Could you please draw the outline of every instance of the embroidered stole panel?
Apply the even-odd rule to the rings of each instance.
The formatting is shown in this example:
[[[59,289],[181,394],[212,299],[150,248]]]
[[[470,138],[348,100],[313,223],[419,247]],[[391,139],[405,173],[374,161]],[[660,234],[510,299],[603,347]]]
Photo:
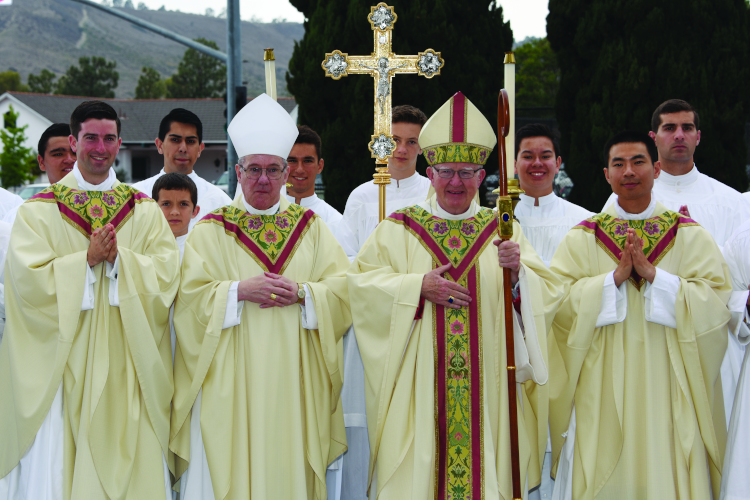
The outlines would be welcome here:
[[[207,223],[214,223],[224,228],[226,234],[234,238],[237,244],[254,259],[259,266],[266,271],[277,274],[282,274],[291,260],[302,239],[316,216],[313,212],[295,204],[291,204],[285,211],[270,215],[253,215],[245,211],[232,206],[225,206],[205,216],[198,224]]]
[[[477,263],[479,255],[492,240],[497,228],[496,213],[484,208],[474,217],[466,220],[452,221],[435,217],[419,207],[410,207],[390,215],[389,220],[401,224],[416,237],[433,258],[433,268],[450,263],[453,267],[446,276],[469,290],[472,300],[470,307],[451,309],[435,304],[432,310],[435,378],[436,477],[435,492],[437,498],[442,500],[464,498],[481,499],[484,487],[483,440],[483,409],[484,393],[482,340],[480,272]]]
[[[154,200],[139,191],[125,184],[120,184],[108,191],[83,191],[74,189],[58,184],[54,184],[30,198],[27,202],[39,202],[56,203],[63,219],[89,239],[93,232],[109,223],[113,224],[117,232],[131,216],[137,203]]]
[[[679,228],[689,226],[697,226],[699,223],[669,210],[658,216],[643,220],[622,220],[605,213],[601,213],[583,221],[572,229],[581,229],[595,235],[597,244],[619,265],[625,245],[627,234],[627,229],[633,229],[638,237],[644,241],[643,251],[649,262],[656,266],[672,247]],[[634,267],[628,281],[639,290],[645,283],[645,278],[640,277]]]

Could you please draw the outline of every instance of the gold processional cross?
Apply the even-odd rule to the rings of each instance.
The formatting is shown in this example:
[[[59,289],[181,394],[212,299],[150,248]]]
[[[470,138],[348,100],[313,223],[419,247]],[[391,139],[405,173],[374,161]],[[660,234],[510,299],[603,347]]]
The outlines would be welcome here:
[[[337,80],[350,74],[370,74],[374,80],[374,133],[368,146],[372,157],[376,159],[376,170],[374,183],[379,186],[379,221],[385,219],[385,186],[390,183],[390,175],[388,171],[388,161],[396,147],[391,131],[391,82],[394,75],[414,73],[430,78],[439,74],[444,63],[440,52],[429,49],[414,56],[394,55],[391,47],[393,26],[397,19],[393,8],[382,2],[372,8],[368,18],[372,28],[374,39],[374,51],[368,56],[351,56],[338,50],[326,54],[325,59],[321,64],[327,76]]]

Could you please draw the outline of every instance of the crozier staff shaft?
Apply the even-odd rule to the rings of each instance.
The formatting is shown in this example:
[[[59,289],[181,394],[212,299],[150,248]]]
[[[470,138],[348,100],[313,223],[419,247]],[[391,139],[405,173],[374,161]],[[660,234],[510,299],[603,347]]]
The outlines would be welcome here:
[[[512,487],[514,500],[522,500],[519,456],[516,371],[515,360],[512,286],[510,268],[503,268],[503,291],[506,343],[508,394],[510,434]],[[499,186],[500,193],[497,200],[498,214],[498,236],[503,240],[509,240],[513,234],[513,204],[508,192],[508,180],[507,176],[508,168],[506,158],[506,138],[510,131],[509,102],[506,90],[502,89],[498,98],[499,172],[500,181]]]

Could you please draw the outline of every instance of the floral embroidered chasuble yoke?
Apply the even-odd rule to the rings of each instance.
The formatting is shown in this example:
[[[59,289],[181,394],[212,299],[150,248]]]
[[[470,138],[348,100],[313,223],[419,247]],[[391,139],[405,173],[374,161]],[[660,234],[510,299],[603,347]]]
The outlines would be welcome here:
[[[290,204],[287,210],[277,214],[267,215],[252,215],[247,212],[231,206],[226,206],[204,217],[199,223],[213,223],[224,227],[227,234],[232,236],[236,241],[264,270],[277,274],[283,273],[316,215],[311,211],[295,204]]]
[[[433,309],[433,337],[435,349],[435,409],[437,450],[436,465],[436,497],[441,499],[456,498],[480,499],[483,495],[483,391],[482,326],[479,312],[481,292],[479,288],[477,257],[492,240],[497,227],[497,219],[492,211],[484,209],[471,219],[452,221],[433,216],[420,207],[411,207],[392,214],[388,220],[401,224],[418,239],[432,256],[435,268],[450,263],[453,267],[447,274],[451,280],[468,289],[473,300],[468,308],[452,309],[437,305]]]
[[[150,197],[125,184],[119,184],[109,191],[82,191],[59,184],[54,184],[32,197],[28,202],[40,202],[57,203],[62,218],[78,230],[85,236],[90,237],[93,232],[109,223],[113,224],[116,230],[120,229],[131,216],[136,204],[145,201],[153,201]]]
[[[666,211],[660,215],[645,220],[622,220],[605,213],[601,213],[582,222],[571,229],[581,229],[595,235],[598,244],[618,265],[626,242],[627,229],[634,229],[637,236],[643,240],[643,251],[649,262],[656,266],[672,247],[679,228],[690,226],[698,226],[698,223],[675,212]],[[629,280],[638,291],[645,283],[645,278],[639,276],[634,267]]]

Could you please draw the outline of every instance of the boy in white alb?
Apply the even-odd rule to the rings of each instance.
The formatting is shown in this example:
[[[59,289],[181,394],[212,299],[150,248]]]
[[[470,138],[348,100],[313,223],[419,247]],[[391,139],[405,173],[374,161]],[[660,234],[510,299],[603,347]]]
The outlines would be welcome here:
[[[200,211],[200,207],[197,202],[198,198],[197,187],[190,177],[184,174],[168,173],[159,177],[154,184],[151,195],[162,211],[176,239],[179,249],[181,263],[190,224],[197,216]],[[174,308],[174,303],[170,309],[170,323],[172,358],[174,362],[174,354],[176,338],[173,320]]]

